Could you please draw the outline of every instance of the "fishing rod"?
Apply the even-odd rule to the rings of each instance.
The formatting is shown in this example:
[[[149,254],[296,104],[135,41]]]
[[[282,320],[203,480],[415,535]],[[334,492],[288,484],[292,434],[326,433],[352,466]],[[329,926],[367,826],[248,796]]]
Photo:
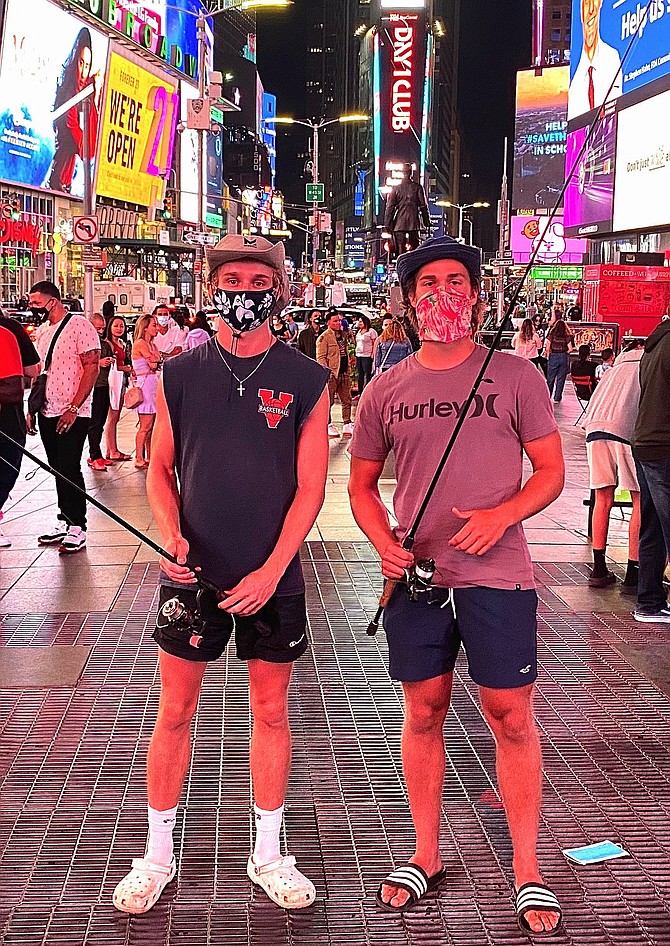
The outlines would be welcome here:
[[[534,265],[542,244],[541,239],[532,252],[524,273],[514,292],[469,394],[463,406],[444,452],[418,511],[401,544],[406,551],[412,551],[418,530],[471,407],[502,337],[506,320],[515,309],[522,291]],[[602,104],[598,109],[587,134],[547,220],[546,232],[562,206],[565,195],[586,152],[599,123],[604,118],[604,110],[620,75],[638,37],[641,28],[646,23],[648,12],[653,0],[648,0],[637,29],[627,48]],[[399,581],[398,579],[386,579],[376,614],[368,626],[367,633],[370,637],[376,635],[384,612]],[[420,571],[419,582],[425,581],[425,575],[434,573],[435,565],[431,559],[416,564]],[[413,578],[412,574],[408,574],[408,585]]]
[[[176,557],[170,553],[112,510],[60,472],[41,459],[6,433],[0,429],[0,434],[14,447],[44,471],[74,490],[109,518],[121,526],[158,554],[174,564],[180,565]],[[215,595],[220,601],[223,597],[219,588],[199,573],[198,568],[186,560],[185,566],[195,574],[199,587]],[[21,472],[2,456],[1,459],[15,471]]]

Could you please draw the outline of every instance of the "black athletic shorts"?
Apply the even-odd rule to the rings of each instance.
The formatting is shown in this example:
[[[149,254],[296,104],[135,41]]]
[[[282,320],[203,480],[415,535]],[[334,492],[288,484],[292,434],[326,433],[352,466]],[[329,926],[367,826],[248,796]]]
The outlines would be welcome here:
[[[195,662],[207,662],[217,660],[223,653],[234,631],[238,659],[245,661],[255,659],[273,663],[290,663],[303,655],[308,648],[307,620],[304,594],[283,597],[274,595],[256,614],[247,617],[233,616],[219,608],[213,595],[205,590],[201,597],[201,610],[204,626],[200,632],[202,639],[199,647],[192,646],[190,633],[163,622],[159,628],[160,614],[152,636],[162,650],[176,657]],[[187,587],[160,586],[159,610],[167,600],[176,597],[191,610],[196,609],[197,588]]]
[[[456,588],[453,592],[453,606],[447,589],[435,589],[435,603],[429,605],[424,595],[418,603],[409,599],[405,584],[400,584],[395,590],[384,614],[384,625],[389,649],[389,672],[392,678],[404,682],[424,681],[453,671],[462,644],[465,649],[470,677],[480,686],[495,689],[519,688],[534,682],[537,677],[537,596],[535,590],[504,590],[485,587]]]

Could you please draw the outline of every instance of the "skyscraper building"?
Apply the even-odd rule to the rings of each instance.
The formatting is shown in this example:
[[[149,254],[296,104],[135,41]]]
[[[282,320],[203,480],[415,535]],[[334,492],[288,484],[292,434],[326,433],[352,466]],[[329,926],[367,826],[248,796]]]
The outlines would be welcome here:
[[[460,137],[458,130],[457,100],[460,20],[460,0],[434,0],[434,20],[435,58],[432,103],[431,161],[428,175],[432,192],[458,202],[459,198],[460,164]]]
[[[533,41],[532,62],[533,66],[540,67],[547,65],[556,65],[569,63],[570,59],[572,4],[572,0],[534,0],[533,7]]]

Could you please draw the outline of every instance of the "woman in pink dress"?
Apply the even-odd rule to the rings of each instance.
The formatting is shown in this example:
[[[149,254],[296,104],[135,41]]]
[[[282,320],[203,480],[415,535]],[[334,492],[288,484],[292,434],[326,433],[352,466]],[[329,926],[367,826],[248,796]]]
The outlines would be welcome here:
[[[158,324],[155,316],[144,314],[138,319],[135,327],[132,354],[133,367],[136,377],[136,385],[142,392],[143,400],[134,410],[138,412],[139,426],[136,438],[136,453],[135,466],[139,469],[147,469],[149,465],[152,433],[156,414],[156,397],[162,364],[162,356],[153,341],[158,333]]]

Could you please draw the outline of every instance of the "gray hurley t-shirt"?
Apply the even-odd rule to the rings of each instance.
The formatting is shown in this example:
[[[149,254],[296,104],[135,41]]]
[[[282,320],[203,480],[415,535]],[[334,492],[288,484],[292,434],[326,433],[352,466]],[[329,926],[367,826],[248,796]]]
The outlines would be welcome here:
[[[202,568],[203,575],[223,591],[230,590],[243,578],[263,565],[274,549],[297,490],[296,452],[301,429],[326,387],[329,372],[288,345],[275,342],[266,357],[234,358],[224,350],[224,357],[239,379],[246,379],[242,396],[213,339],[165,363],[163,383],[173,431],[181,504],[181,530],[191,547],[189,559]],[[297,595],[305,589],[299,558],[296,554],[279,583],[276,593],[281,596]]]
[[[465,523],[452,513],[453,506],[463,511],[492,508],[516,496],[522,485],[523,457],[522,445],[557,431],[545,377],[529,362],[497,351],[493,357],[419,529],[413,551],[416,559],[434,558],[437,566],[435,585],[442,587],[486,587],[515,590],[535,588],[531,559],[521,523],[510,527],[496,545],[483,556],[469,555],[447,544]],[[398,484],[394,497],[397,536],[401,541],[414,520],[487,352],[478,345],[470,356],[458,367],[440,371],[424,369],[413,355],[370,382],[360,400],[350,452],[354,457],[382,462],[393,451]]]

